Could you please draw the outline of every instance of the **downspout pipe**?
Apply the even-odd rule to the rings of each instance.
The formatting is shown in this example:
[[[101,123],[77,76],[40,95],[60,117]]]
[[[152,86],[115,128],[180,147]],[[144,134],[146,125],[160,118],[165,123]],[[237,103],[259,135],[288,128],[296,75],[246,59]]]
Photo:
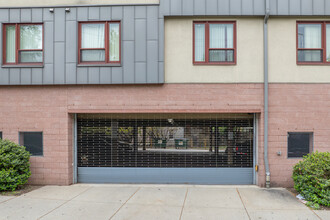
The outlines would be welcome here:
[[[265,0],[265,7],[264,28],[264,162],[265,166],[266,182],[266,188],[270,188],[270,174],[268,156],[268,21],[270,12],[269,5],[269,0]]]

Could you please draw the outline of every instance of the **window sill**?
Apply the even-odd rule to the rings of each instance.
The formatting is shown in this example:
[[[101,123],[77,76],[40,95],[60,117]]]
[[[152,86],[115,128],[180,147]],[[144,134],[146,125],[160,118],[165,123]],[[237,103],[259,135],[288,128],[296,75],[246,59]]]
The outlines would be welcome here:
[[[236,61],[235,63],[193,63],[194,66],[234,66],[236,65]]]
[[[323,63],[319,62],[298,62],[297,65],[300,66],[329,66],[330,64],[330,62],[325,62],[327,63],[321,62]]]
[[[42,68],[45,66],[43,65],[2,65],[2,68]]]
[[[84,64],[80,63],[82,64],[77,64],[77,67],[121,67],[122,65],[118,63],[119,64],[115,63],[99,64],[87,64],[89,63]]]

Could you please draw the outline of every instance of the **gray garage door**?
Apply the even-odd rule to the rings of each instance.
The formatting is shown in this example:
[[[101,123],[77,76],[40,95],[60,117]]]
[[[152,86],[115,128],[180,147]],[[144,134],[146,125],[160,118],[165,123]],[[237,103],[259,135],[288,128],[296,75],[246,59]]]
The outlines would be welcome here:
[[[79,114],[77,120],[77,150],[78,182],[85,183],[177,183],[200,184],[253,184],[253,139],[254,135],[253,116],[246,114],[235,115],[205,114],[88,114]]]

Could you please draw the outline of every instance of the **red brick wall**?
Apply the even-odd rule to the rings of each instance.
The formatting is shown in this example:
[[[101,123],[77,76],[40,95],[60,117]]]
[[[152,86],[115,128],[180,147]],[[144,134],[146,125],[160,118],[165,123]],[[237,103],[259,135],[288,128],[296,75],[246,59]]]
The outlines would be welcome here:
[[[293,182],[291,178],[292,170],[293,165],[300,161],[297,159],[287,159],[287,132],[314,132],[314,151],[330,151],[330,84],[271,84],[269,92],[269,154],[272,184],[274,186],[292,186]],[[282,152],[282,156],[277,156],[278,151]]]
[[[72,151],[73,147],[72,132],[73,119],[71,113],[152,112],[217,112],[222,113],[263,112],[263,106],[263,84],[166,84],[162,85],[70,86],[10,86],[0,87],[0,131],[3,131],[3,137],[18,142],[18,131],[43,131],[44,137],[44,157],[31,157],[31,164],[32,176],[29,183],[42,184],[57,184],[64,185],[72,183]],[[269,92],[270,99],[269,106],[269,154],[272,186],[287,186],[292,184],[291,177],[292,166],[299,160],[286,158],[287,136],[287,131],[314,131],[314,150],[329,151],[330,131],[327,127],[330,122],[330,85],[324,84],[271,84]],[[263,186],[265,181],[263,162],[263,113],[259,115],[258,158],[259,169],[258,178],[258,184]],[[277,156],[276,151],[282,151],[282,156]]]

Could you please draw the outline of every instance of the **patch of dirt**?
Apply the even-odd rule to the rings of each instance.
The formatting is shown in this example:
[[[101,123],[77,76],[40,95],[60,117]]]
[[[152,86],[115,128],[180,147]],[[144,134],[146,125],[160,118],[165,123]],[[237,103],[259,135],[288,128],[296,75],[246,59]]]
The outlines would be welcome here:
[[[295,198],[299,193],[293,188],[285,188],[290,192],[294,195]],[[326,210],[330,211],[330,207],[328,207],[320,205],[320,209],[318,210]]]
[[[19,188],[14,191],[4,191],[0,192],[0,195],[5,196],[19,196],[27,193],[40,188],[44,185],[27,185],[27,184]]]

